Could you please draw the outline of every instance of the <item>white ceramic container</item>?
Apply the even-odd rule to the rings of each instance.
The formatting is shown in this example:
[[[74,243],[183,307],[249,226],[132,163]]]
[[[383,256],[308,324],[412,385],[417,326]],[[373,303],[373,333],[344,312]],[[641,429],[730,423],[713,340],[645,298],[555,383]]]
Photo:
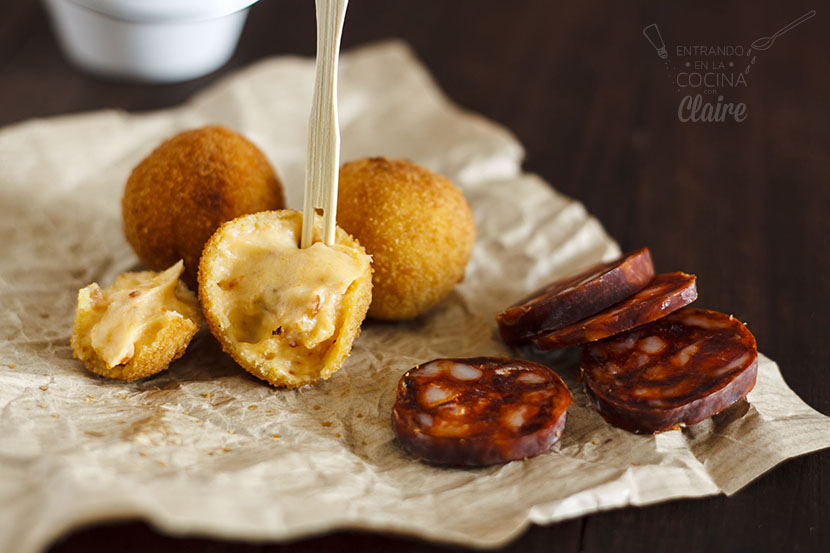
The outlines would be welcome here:
[[[97,74],[115,78],[152,82],[173,82],[193,79],[214,71],[226,63],[233,53],[242,30],[249,7],[258,0],[43,0],[49,11],[60,44],[68,58],[83,69]]]

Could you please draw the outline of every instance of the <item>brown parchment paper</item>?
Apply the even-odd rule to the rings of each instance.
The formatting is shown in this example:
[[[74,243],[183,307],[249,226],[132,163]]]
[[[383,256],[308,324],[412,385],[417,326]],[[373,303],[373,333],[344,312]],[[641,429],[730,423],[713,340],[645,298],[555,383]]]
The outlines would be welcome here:
[[[177,109],[138,115],[107,111],[25,122],[0,132],[0,552],[33,553],[80,524],[126,517],[142,517],[165,532],[254,540],[281,540],[341,528],[394,532],[486,548],[504,543],[532,522],[543,524],[610,508],[735,491],[785,459],[830,446],[830,419],[809,408],[786,385],[775,363],[761,355],[757,385],[747,401],[691,428],[643,437],[612,428],[590,409],[577,381],[575,351],[546,356],[520,352],[555,367],[575,395],[563,439],[549,453],[526,461],[475,470],[432,468],[413,459],[396,445],[388,422],[395,383],[406,368],[435,357],[510,354],[495,335],[494,313],[539,284],[618,254],[618,247],[579,203],[560,195],[538,177],[520,172],[522,148],[505,129],[450,104],[404,45],[386,42],[344,55],[341,66],[340,103],[344,160],[370,155],[406,157],[449,176],[462,187],[474,210],[479,235],[465,281],[431,313],[405,325],[368,322],[344,368],[328,381],[293,391],[276,390],[249,376],[225,356],[204,328],[181,359],[157,377],[130,384],[97,378],[72,359],[69,338],[77,290],[92,281],[108,285],[118,273],[138,267],[121,231],[120,198],[129,170],[163,139],[182,129],[210,123],[223,123],[249,136],[267,153],[285,182],[290,207],[301,206],[306,132],[314,74],[312,60],[287,57],[263,61],[222,81]]]

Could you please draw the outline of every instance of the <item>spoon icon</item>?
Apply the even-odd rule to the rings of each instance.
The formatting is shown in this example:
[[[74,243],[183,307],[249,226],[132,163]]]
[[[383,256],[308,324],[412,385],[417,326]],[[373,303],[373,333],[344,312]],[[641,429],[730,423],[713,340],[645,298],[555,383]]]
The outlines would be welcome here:
[[[811,10],[785,26],[769,37],[762,37],[754,41],[751,45],[751,49],[762,51],[769,49],[778,37],[811,18],[816,15],[816,10]]]

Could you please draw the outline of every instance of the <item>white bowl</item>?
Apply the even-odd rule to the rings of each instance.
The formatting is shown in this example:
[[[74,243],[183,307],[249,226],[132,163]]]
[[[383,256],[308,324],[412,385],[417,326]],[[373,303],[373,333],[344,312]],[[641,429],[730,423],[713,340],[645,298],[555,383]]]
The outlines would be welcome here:
[[[196,78],[216,70],[228,61],[237,45],[250,5],[258,0],[43,0],[51,15],[58,39],[65,54],[71,61],[86,70],[109,77],[154,82],[176,82]]]

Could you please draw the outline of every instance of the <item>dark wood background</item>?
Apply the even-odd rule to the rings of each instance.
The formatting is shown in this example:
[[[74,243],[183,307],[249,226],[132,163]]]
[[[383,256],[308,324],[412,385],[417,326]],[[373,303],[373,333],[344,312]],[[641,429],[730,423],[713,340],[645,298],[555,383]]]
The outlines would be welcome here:
[[[510,127],[527,149],[526,169],[540,174],[560,191],[584,202],[625,249],[649,245],[659,270],[683,270],[698,274],[701,306],[730,312],[747,321],[764,353],[778,361],[788,383],[810,406],[830,414],[830,389],[827,314],[830,310],[830,216],[830,89],[828,16],[816,0],[659,2],[424,0],[417,1],[351,0],[344,33],[343,48],[391,37],[401,37],[411,44],[453,101]],[[504,551],[724,551],[747,552],[830,551],[830,450],[786,462],[734,496],[669,502],[645,508],[627,508],[528,530]],[[79,73],[63,59],[39,2],[0,1],[0,126],[31,118],[104,108],[140,111],[176,105],[228,72],[265,56],[293,53],[313,55],[315,42],[313,4],[310,0],[264,0],[253,8],[238,50],[229,65],[213,75],[183,84],[156,86],[113,83]],[[741,123],[680,123],[676,113],[681,96],[641,31],[646,24],[657,22],[668,44],[749,44],[815,7],[818,16],[778,40],[754,65],[746,87],[728,91],[729,100],[747,103],[748,118]],[[446,548],[399,537],[343,532],[288,544],[251,544],[165,537],[139,521],[83,529],[53,545],[52,552],[139,551],[438,551]]]

